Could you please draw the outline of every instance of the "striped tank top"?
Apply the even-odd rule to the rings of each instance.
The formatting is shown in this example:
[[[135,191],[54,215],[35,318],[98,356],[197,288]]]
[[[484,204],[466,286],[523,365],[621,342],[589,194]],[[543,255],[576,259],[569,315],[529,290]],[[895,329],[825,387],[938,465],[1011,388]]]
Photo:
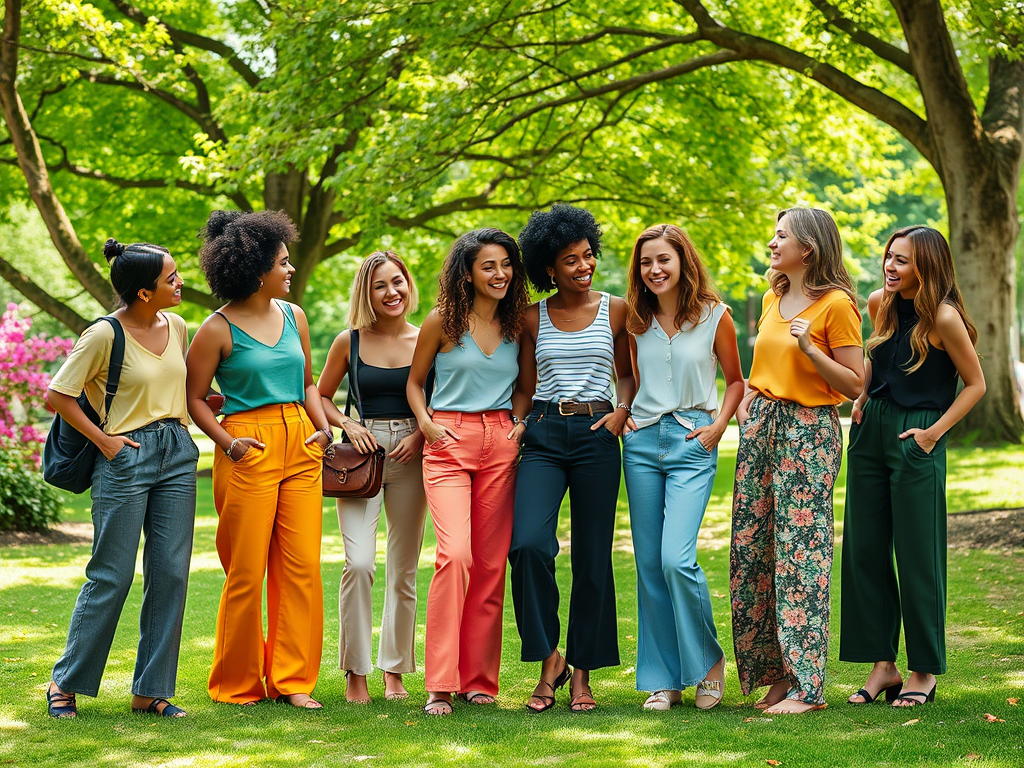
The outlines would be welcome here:
[[[613,401],[612,383],[614,370],[614,340],[609,319],[609,295],[602,292],[599,310],[591,325],[579,331],[569,332],[561,331],[551,323],[547,310],[547,298],[539,303],[539,324],[536,348],[536,358],[538,381],[534,397],[537,401],[556,401],[570,399],[582,401],[600,400]]]

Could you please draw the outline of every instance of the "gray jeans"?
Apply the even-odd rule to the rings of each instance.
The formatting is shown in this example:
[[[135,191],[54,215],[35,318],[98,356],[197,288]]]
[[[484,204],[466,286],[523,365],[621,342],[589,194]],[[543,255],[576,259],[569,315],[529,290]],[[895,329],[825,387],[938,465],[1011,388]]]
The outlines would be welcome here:
[[[132,692],[139,696],[164,698],[174,696],[177,666],[192,545],[196,498],[196,465],[199,452],[187,431],[177,420],[161,420],[124,435],[141,444],[138,449],[126,445],[109,461],[100,453],[93,471],[92,516],[94,527],[92,554],[85,571],[87,580],[78,596],[71,620],[65,652],[53,668],[53,681],[64,691],[96,697],[122,607],[133,582],[141,532],[145,532],[143,559],[143,598],[140,619],[140,636]]]

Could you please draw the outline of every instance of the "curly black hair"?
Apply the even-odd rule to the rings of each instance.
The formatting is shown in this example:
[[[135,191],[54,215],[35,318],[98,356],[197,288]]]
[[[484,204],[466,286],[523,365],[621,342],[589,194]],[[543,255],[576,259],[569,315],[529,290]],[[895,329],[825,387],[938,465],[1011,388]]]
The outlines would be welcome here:
[[[489,243],[503,247],[508,254],[512,268],[512,277],[505,296],[499,303],[497,313],[503,338],[508,341],[517,340],[522,331],[524,312],[530,301],[526,287],[526,276],[515,239],[504,231],[493,228],[481,228],[464,234],[454,242],[445,260],[438,279],[439,287],[436,309],[442,320],[442,331],[449,340],[461,347],[463,335],[469,331],[469,316],[473,307],[474,289],[471,280],[472,266],[482,248]]]
[[[567,247],[584,239],[588,241],[595,257],[600,256],[600,241],[602,234],[600,227],[593,215],[585,209],[566,204],[555,204],[548,212],[538,211],[533,212],[518,239],[527,275],[531,284],[540,292],[552,291],[556,287],[547,269],[553,265],[558,253]]]
[[[281,244],[292,243],[298,239],[297,230],[288,215],[282,211],[241,212],[237,211],[213,211],[199,235],[204,241],[200,249],[200,263],[210,289],[220,299],[228,302],[247,299],[259,290],[261,278],[273,268]]]

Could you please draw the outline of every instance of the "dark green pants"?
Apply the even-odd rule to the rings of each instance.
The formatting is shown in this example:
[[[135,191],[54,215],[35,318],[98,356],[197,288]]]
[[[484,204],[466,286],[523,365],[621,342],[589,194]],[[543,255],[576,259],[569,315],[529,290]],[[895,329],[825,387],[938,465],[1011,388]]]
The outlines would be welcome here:
[[[928,428],[941,416],[941,411],[921,409],[906,410],[887,399],[868,400],[861,425],[851,426],[848,454],[847,496],[842,549],[840,660],[852,662],[896,661],[901,620],[904,628],[909,670],[922,673],[941,674],[946,671],[945,646],[946,565],[945,438],[927,455],[912,437],[900,441],[899,434],[910,428]]]

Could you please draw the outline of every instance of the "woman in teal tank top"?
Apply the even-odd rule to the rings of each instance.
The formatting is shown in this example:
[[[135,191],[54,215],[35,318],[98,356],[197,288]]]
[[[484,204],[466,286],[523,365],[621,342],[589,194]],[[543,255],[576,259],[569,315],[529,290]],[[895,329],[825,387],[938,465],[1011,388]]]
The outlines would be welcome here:
[[[519,445],[511,414],[513,388],[518,375],[518,342],[528,298],[522,261],[515,239],[498,229],[480,229],[459,237],[446,258],[439,281],[438,304],[421,325],[406,392],[424,438],[423,463],[424,486],[437,538],[435,572],[428,592],[425,649],[426,714],[451,715],[453,692],[470,704],[493,704],[497,695],[506,561],[511,535],[513,496]],[[429,410],[423,388],[431,365],[435,366],[436,380]]]
[[[333,437],[318,390],[313,383],[308,323],[302,309],[285,301],[293,269],[286,245],[298,237],[290,218],[279,212],[213,212],[205,229],[200,262],[213,293],[228,303],[209,317],[196,334],[188,354],[187,394],[189,411],[196,424],[218,445],[213,470],[215,504],[219,517],[216,544],[226,576],[220,602],[209,691],[215,701],[250,705],[267,697],[302,708],[321,708],[311,696],[319,671],[323,637],[323,599],[320,566],[322,458]],[[219,422],[205,400],[214,376],[224,396],[223,421]],[[267,583],[268,631],[264,638],[262,609],[264,577]]]

